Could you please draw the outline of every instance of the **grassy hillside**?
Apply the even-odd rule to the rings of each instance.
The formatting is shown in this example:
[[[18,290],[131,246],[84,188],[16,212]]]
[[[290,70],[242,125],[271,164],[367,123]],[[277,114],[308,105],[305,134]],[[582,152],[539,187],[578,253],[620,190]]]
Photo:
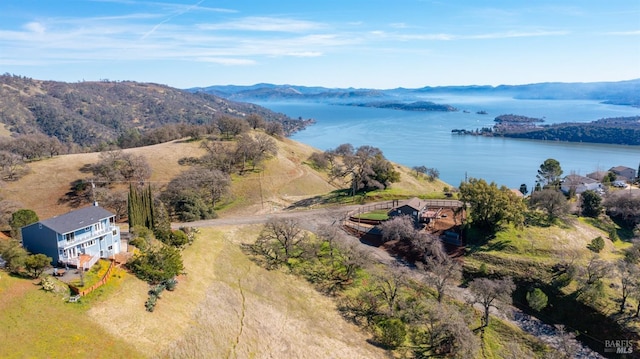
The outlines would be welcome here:
[[[65,213],[72,209],[68,204],[59,201],[70,189],[73,181],[90,177],[90,173],[82,172],[85,166],[98,162],[100,153],[83,153],[59,156],[45,160],[29,163],[30,173],[19,180],[14,182],[7,182],[1,190],[4,198],[21,203],[23,208],[28,208],[34,210],[40,218],[47,218],[58,214]],[[179,141],[174,141],[168,143],[125,150],[126,152],[144,156],[148,161],[152,168],[151,182],[161,186],[185,168],[178,164],[178,159],[189,156],[196,156],[202,152],[198,143]]]
[[[191,357],[196,353],[203,353],[218,358],[240,358],[263,357],[267,352],[282,358],[305,357],[341,358],[384,358],[384,351],[366,343],[367,336],[339,316],[331,299],[318,293],[303,280],[279,271],[268,271],[258,266],[243,254],[239,246],[240,242],[253,240],[261,228],[257,226],[204,229],[198,240],[183,253],[187,274],[180,277],[176,292],[165,292],[152,314],[145,312],[143,304],[146,299],[146,285],[138,281],[127,281],[120,292],[93,306],[89,313],[92,321],[98,323],[112,335],[133,345],[151,356],[170,357]]]
[[[327,174],[313,169],[306,162],[310,154],[317,150],[309,146],[286,138],[277,141],[279,150],[275,157],[266,161],[261,171],[249,172],[241,176],[234,174],[232,188],[233,196],[219,213],[222,217],[244,213],[267,213],[287,207],[306,198],[325,195],[340,188],[348,187],[343,183],[329,183]],[[4,198],[20,203],[22,208],[33,209],[41,219],[67,212],[72,209],[69,204],[60,201],[69,190],[73,181],[91,177],[91,173],[82,172],[84,167],[99,161],[99,153],[82,153],[66,155],[29,163],[30,173],[16,182],[8,182],[0,190]],[[179,173],[187,168],[177,162],[183,157],[196,157],[205,153],[198,142],[188,142],[179,140],[156,145],[123,150],[126,152],[144,156],[152,168],[151,182],[154,187],[161,188]],[[383,193],[370,193],[369,196],[423,196],[441,193],[445,184],[440,181],[430,182],[423,178],[417,179],[408,168],[397,165],[397,169],[401,174],[401,182],[393,184],[391,188]]]
[[[209,353],[214,357],[261,357],[261,353],[271,353],[280,357],[306,357],[310,355],[331,358],[384,358],[387,353],[367,342],[369,335],[342,319],[331,299],[318,293],[304,280],[282,272],[265,270],[252,262],[240,250],[240,243],[255,241],[260,226],[238,226],[216,229],[205,229],[193,245],[184,251],[184,262],[187,274],[180,277],[176,292],[164,292],[153,314],[144,310],[148,288],[147,284],[124,272],[119,272],[107,286],[83,299],[81,304],[63,303],[64,294],[45,293],[31,281],[0,274],[0,322],[2,343],[13,343],[0,349],[0,357],[18,357],[63,356],[69,343],[76,343],[72,353],[77,356],[104,357],[150,357],[192,357],[194,353]],[[220,212],[221,217],[277,211],[310,197],[323,197],[340,187],[327,181],[327,174],[314,170],[304,162],[315,149],[288,139],[278,140],[278,155],[265,162],[263,171],[233,177],[232,198]],[[98,160],[98,152],[60,156],[30,164],[31,173],[16,182],[7,183],[2,189],[3,198],[23,203],[21,207],[35,210],[41,219],[70,211],[68,204],[59,202],[74,181],[89,176],[82,168]],[[180,158],[202,153],[199,143],[176,141],[159,145],[125,150],[146,157],[153,170],[151,181],[155,186],[162,186],[186,167],[177,164]],[[394,185],[390,192],[411,196],[441,191],[444,183],[415,179],[408,169],[398,166],[403,182]],[[20,339],[22,332],[39,341]],[[92,341],[99,341],[101,345],[90,347]],[[47,325],[41,325],[41,318],[47,318]]]

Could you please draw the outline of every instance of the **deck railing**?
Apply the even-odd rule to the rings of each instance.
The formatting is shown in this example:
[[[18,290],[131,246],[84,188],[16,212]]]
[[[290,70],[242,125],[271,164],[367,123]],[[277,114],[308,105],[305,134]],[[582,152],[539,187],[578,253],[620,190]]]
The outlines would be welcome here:
[[[85,270],[90,269],[100,258],[99,252],[98,254],[96,254],[88,261],[82,264],[82,269]]]

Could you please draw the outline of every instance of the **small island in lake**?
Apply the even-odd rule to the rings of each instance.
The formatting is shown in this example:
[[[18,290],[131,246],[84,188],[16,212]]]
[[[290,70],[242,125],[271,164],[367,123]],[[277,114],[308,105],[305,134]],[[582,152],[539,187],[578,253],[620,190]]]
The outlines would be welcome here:
[[[447,111],[449,112],[458,111],[458,109],[452,106],[444,104],[437,104],[433,102],[427,101],[420,101],[408,103],[383,101],[385,102],[375,102],[355,103],[351,103],[345,104],[349,106],[368,107],[387,109],[401,110],[410,111]]]
[[[640,145],[640,116],[607,118],[585,123],[572,122],[549,125],[539,125],[545,120],[516,115],[502,115],[493,120],[497,123],[492,127],[485,127],[476,130],[452,129],[452,133],[463,135],[475,135],[491,137],[503,137],[558,141],[573,142],[600,143],[626,145]]]

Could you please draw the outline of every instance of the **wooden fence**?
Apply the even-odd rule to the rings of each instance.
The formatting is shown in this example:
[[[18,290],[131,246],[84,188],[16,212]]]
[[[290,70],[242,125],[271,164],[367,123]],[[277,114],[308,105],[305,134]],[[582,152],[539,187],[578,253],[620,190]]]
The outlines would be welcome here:
[[[108,267],[107,271],[101,279],[101,280],[92,285],[91,287],[81,290],[79,288],[69,284],[69,287],[73,293],[77,294],[75,295],[85,296],[106,283],[110,277],[111,274],[115,265],[113,260],[110,260],[109,269]]]

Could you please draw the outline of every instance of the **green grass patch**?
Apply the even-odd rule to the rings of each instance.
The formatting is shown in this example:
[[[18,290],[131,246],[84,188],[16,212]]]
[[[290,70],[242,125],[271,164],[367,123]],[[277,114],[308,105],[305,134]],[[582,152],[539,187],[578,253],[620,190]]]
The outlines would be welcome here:
[[[388,209],[379,209],[381,210],[376,210],[356,215],[356,218],[372,220],[378,220],[383,221],[389,219],[388,213]]]
[[[12,277],[2,272],[0,276],[0,343],[0,358],[43,358],[74,357],[115,358],[119,357],[136,358],[145,357],[136,348],[106,332],[87,315],[87,306],[74,303],[66,303],[64,295],[44,291],[32,281]]]
[[[84,272],[84,278],[83,280],[79,278],[74,280],[69,283],[79,289],[88,288],[100,281],[104,276],[107,273],[110,263],[109,261],[100,259],[90,270]]]
[[[509,344],[515,344],[526,357],[534,356],[541,359],[549,350],[544,344],[531,335],[518,328],[493,317],[489,325],[485,330],[484,341],[486,358],[505,358],[507,349],[505,347]]]

